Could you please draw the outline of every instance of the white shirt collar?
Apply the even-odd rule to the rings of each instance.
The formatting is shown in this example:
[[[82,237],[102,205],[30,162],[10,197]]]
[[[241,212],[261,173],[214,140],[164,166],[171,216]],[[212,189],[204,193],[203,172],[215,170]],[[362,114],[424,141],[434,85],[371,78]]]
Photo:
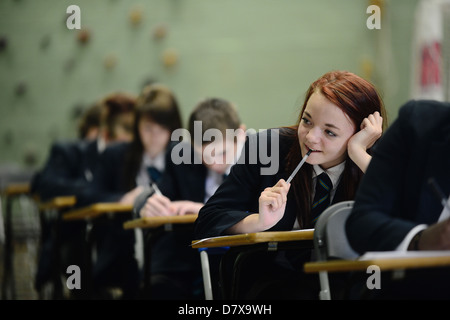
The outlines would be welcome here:
[[[165,152],[162,152],[155,157],[156,158],[150,158],[145,152],[143,155],[142,166],[145,168],[151,166],[152,166],[161,171],[163,171],[165,167]]]
[[[97,140],[97,149],[99,154],[103,152],[104,151],[106,147],[106,143],[105,139],[104,139],[101,137],[100,136]]]
[[[326,170],[322,169],[319,165],[313,165],[313,178],[314,178],[319,175],[323,172],[326,172],[330,178],[331,181],[333,185],[333,189],[335,189],[338,184],[340,178],[345,168],[345,161],[337,165]]]

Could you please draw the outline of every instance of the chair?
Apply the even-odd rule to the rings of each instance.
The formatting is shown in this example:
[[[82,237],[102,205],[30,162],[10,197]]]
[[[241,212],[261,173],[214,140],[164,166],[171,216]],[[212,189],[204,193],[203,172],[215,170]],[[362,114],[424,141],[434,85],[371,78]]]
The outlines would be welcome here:
[[[336,258],[343,259],[354,259],[358,257],[358,255],[351,247],[347,239],[345,229],[345,223],[352,210],[354,201],[344,201],[335,204],[327,208],[319,217],[315,226],[314,237],[313,241],[314,245],[314,253],[316,261],[325,261]],[[328,275],[327,271],[320,271],[319,274],[320,288],[321,288],[319,296],[320,300],[330,300],[331,298]]]

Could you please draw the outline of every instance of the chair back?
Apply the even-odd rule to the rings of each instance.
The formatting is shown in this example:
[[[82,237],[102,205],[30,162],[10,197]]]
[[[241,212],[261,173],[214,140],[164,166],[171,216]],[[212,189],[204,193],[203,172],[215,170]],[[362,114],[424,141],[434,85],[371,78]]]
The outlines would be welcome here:
[[[314,231],[314,249],[317,261],[324,261],[335,258],[344,259],[353,259],[359,256],[352,248],[347,240],[345,228],[345,223],[352,210],[354,201],[344,201],[332,205],[325,210],[319,217],[316,223]]]

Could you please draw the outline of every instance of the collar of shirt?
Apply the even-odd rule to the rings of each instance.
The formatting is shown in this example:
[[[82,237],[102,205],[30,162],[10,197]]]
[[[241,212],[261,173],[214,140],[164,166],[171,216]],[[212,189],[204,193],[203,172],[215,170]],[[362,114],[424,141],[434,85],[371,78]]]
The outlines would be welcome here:
[[[106,146],[106,142],[103,138],[99,137],[97,140],[97,149],[99,154],[103,152],[105,150]]]
[[[325,172],[329,177],[333,185],[333,189],[337,189],[336,188],[339,182],[341,175],[343,172],[345,168],[345,161],[337,165],[326,170],[322,169],[319,165],[313,165],[313,180],[322,173]]]
[[[151,158],[145,153],[143,154],[142,165],[144,169],[145,169],[150,166],[152,166],[159,170],[160,172],[164,171],[165,165],[165,154],[166,153],[162,152],[155,157],[156,158]]]
[[[136,177],[136,184],[139,186],[148,186],[150,182],[150,179],[148,175],[147,168],[148,166],[152,166],[159,170],[159,171],[163,172],[165,168],[165,152],[161,152],[158,156],[154,158],[150,158],[147,154],[143,154],[142,159],[141,166],[139,171]]]

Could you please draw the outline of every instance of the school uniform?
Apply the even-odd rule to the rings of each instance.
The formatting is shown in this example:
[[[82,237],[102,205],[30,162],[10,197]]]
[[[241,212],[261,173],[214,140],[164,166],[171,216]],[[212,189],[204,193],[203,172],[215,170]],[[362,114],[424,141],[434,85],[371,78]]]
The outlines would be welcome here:
[[[152,299],[201,299],[203,295],[200,260],[197,251],[190,247],[193,236],[191,228],[162,234],[152,245],[151,254],[151,266],[152,282],[151,287]],[[208,170],[202,163],[200,159],[190,144],[180,142],[180,144],[173,144],[169,154],[174,150],[174,154],[166,158],[166,169],[158,185],[161,193],[172,201],[183,200],[204,203],[223,181],[223,176]],[[149,189],[144,192],[136,199],[134,209],[136,216],[139,216],[139,212],[149,197],[153,194],[153,190]],[[185,152],[191,153],[186,158],[190,161],[175,164],[173,159],[178,156],[182,159]]]
[[[78,199],[82,198],[85,194],[87,188],[92,182],[97,171],[97,166],[103,144],[99,140],[92,141],[79,140],[75,141],[56,142],[52,145],[49,156],[45,165],[33,178],[31,185],[31,192],[38,195],[41,201],[46,201],[54,197],[61,196],[74,196]],[[59,226],[60,236],[58,245],[62,248],[62,269],[64,273],[66,269],[65,266],[73,264],[83,266],[82,252],[80,243],[82,243],[86,224],[84,221],[68,222],[61,221]],[[56,246],[52,231],[54,226],[57,221],[49,220],[51,221],[44,221],[42,233],[42,245],[40,253],[35,281],[35,286],[38,291],[44,283],[50,279],[50,273],[54,263],[51,258]]]
[[[48,159],[44,167],[33,180],[32,185],[32,192],[38,194],[41,201],[45,201],[57,196],[73,195],[77,197],[82,196],[87,185],[93,181],[101,151],[98,141],[88,141],[81,140],[77,141],[57,142],[52,145]]]
[[[281,179],[287,179],[291,173],[285,170],[285,160],[294,140],[286,135],[269,129],[264,137],[267,142],[267,150],[272,150],[272,134],[277,136],[275,140],[279,145],[279,154],[272,156],[274,161],[279,163],[277,173],[270,175],[261,175],[261,168],[269,168],[271,164],[264,164],[254,156],[255,149],[251,146],[260,145],[260,134],[249,137],[245,145],[240,159],[232,168],[228,177],[200,211],[199,216],[195,224],[195,239],[226,235],[226,230],[249,215],[259,212],[259,197],[266,187],[272,187]],[[287,196],[286,210],[282,219],[267,231],[284,231],[293,230],[296,223],[298,211],[293,192],[289,192]],[[343,191],[339,183],[340,175],[344,168],[344,164],[340,164],[332,175],[333,184],[332,197],[332,203],[344,201]],[[313,179],[323,171],[319,166],[313,166]],[[314,188],[315,180],[312,182]]]
[[[401,108],[397,119],[389,128],[373,151],[373,157],[357,193],[353,210],[346,224],[347,236],[352,247],[360,254],[369,251],[406,250],[413,236],[428,225],[436,223],[444,209],[428,184],[429,178],[433,178],[447,197],[450,193],[450,104],[433,101],[410,101]],[[445,290],[440,291],[436,289],[424,290],[425,296],[432,297],[436,294],[450,291],[450,279],[447,275],[436,282],[428,281],[434,286],[445,284]],[[428,280],[429,274],[439,274],[434,271],[421,278]]]
[[[291,173],[286,171],[286,157],[295,140],[290,136],[286,135],[284,130],[291,130],[283,128],[279,131],[272,129],[263,134],[259,133],[248,137],[240,159],[232,168],[228,177],[200,211],[199,216],[195,223],[194,239],[200,239],[210,237],[227,235],[227,230],[250,214],[259,212],[259,197],[265,188],[274,186],[281,179],[287,179]],[[274,254],[266,252],[252,256],[245,265],[241,278],[248,282],[241,284],[241,298],[258,299],[270,298],[281,299],[285,298],[316,299],[318,290],[318,279],[314,276],[309,277],[301,272],[303,263],[311,260],[311,249],[307,249],[293,253],[281,251]],[[297,205],[293,192],[288,192],[285,213],[278,223],[267,231],[288,231],[298,227],[297,218],[298,210]],[[278,143],[278,153],[270,155],[278,166],[276,173],[271,175],[263,175],[261,169],[268,168],[275,163],[260,162],[265,157],[255,156],[255,145],[261,148],[262,142],[267,144],[266,150],[272,150],[272,143]],[[345,166],[344,162],[329,171],[333,185],[331,195],[331,204],[346,200],[340,183],[340,178]],[[313,167],[313,187],[316,182],[316,178],[323,170],[318,166]],[[300,286],[304,289],[299,291],[295,288]],[[234,261],[231,256],[227,261]]]
[[[141,277],[138,263],[139,255],[136,250],[136,234],[140,235],[134,230],[124,230],[123,223],[127,220],[132,219],[131,215],[116,215],[95,224],[93,230],[96,253],[96,257],[93,267],[93,279],[95,288],[101,288],[109,286],[120,286],[124,292],[123,299],[130,299],[138,296]],[[108,146],[101,157],[99,169],[94,182],[89,188],[88,196],[83,198],[83,204],[87,205],[98,202],[118,202],[126,192],[139,185],[146,186],[153,182],[146,169],[147,166],[155,166],[161,174],[164,170],[165,152],[154,160],[150,159],[144,154],[142,155],[141,166],[138,170],[132,186],[131,186],[125,169],[130,167],[129,156],[133,144],[129,142],[121,142]]]

